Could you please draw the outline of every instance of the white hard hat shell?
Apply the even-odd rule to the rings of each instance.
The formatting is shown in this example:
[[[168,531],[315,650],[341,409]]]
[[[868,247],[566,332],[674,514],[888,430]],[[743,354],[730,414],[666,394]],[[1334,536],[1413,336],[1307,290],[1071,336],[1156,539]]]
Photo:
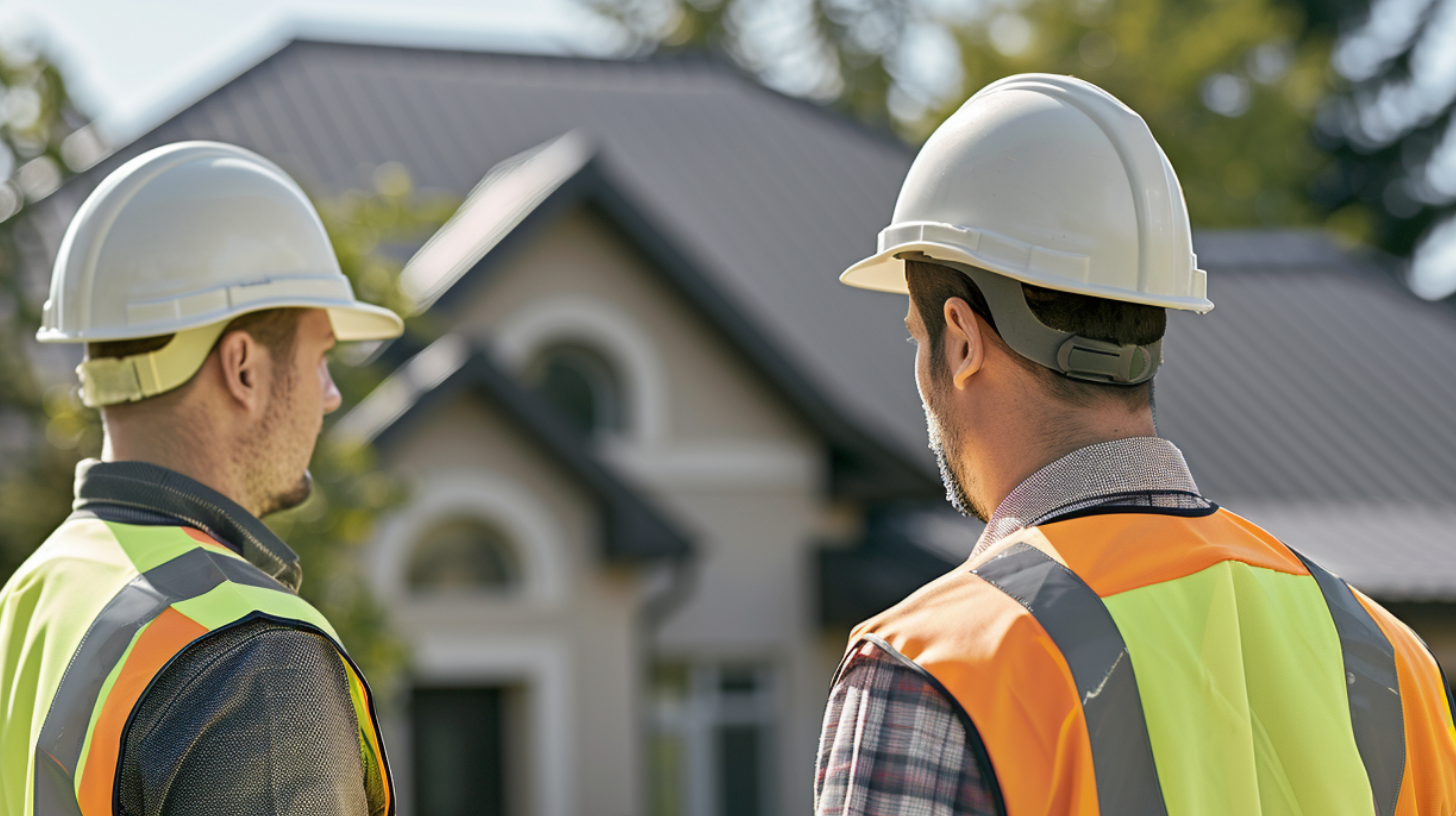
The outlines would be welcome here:
[[[1108,299],[1199,312],[1214,308],[1206,296],[1206,273],[1196,267],[1186,206],[1174,170],[1141,117],[1101,88],[1073,77],[1024,73],[991,83],[971,98],[928,139],[908,171],[889,226],[879,236],[879,252],[844,271],[840,281],[859,288],[907,293],[902,253],[920,252],[932,258],[983,268],[1029,284]]]
[[[318,215],[300,187],[276,165],[251,151],[223,143],[195,141],[166,145],[132,159],[104,180],[85,202],[68,227],[58,255],[38,337],[41,342],[91,342],[136,339],[171,334],[227,320],[248,312],[281,307],[326,308],[338,340],[391,339],[402,332],[402,321],[392,311],[355,300]]]

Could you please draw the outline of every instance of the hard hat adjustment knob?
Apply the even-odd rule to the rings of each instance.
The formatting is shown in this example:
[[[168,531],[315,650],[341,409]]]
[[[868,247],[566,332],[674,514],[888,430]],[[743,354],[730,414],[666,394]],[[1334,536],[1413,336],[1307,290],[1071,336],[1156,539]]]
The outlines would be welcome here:
[[[1147,346],[1128,345],[1122,346],[1079,336],[1071,336],[1059,347],[1056,360],[1062,374],[1073,379],[1128,385],[1135,385],[1149,380],[1156,370],[1155,355],[1161,358],[1161,340]]]

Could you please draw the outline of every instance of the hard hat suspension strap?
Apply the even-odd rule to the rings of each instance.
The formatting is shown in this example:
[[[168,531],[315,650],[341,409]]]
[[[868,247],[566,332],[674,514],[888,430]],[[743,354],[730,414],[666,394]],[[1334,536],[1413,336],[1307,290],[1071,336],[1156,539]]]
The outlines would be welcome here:
[[[92,408],[137,401],[172,390],[188,382],[200,368],[229,321],[223,321],[178,332],[166,346],[154,351],[122,358],[103,358],[86,360],[76,368],[82,385],[82,402]]]
[[[952,267],[970,277],[981,290],[994,317],[999,334],[1014,351],[1034,362],[1072,379],[1115,385],[1137,385],[1151,380],[1162,361],[1162,339],[1146,345],[1120,346],[1048,327],[1037,318],[1026,301],[1021,282],[1003,275],[963,263],[935,258],[936,263]]]

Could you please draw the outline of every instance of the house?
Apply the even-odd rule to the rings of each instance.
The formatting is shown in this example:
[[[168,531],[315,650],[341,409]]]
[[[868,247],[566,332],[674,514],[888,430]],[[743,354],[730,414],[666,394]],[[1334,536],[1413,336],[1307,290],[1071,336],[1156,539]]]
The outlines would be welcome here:
[[[465,199],[455,217],[414,254],[401,280],[418,310],[420,331],[377,352],[393,373],[333,429],[377,446],[382,466],[414,485],[413,499],[381,526],[366,568],[414,655],[410,690],[385,727],[406,813],[687,814],[698,816],[808,812],[821,708],[849,626],[965,557],[980,529],[943,510],[901,322],[905,300],[837,286],[838,271],[873,250],[913,151],[831,112],[766,90],[720,62],[696,56],[610,61],[295,41],[162,124],[32,209],[29,238],[41,280],[66,222],[89,190],[123,160],[159,144],[198,137],[234,142],[273,158],[320,195],[366,186],[381,163],[403,163],[419,188],[449,191]],[[1195,238],[1216,311],[1173,317],[1155,397],[1160,430],[1183,448],[1203,491],[1392,605],[1450,666],[1456,662],[1456,358],[1456,311],[1414,298],[1377,258],[1337,249],[1316,233],[1226,231]]]

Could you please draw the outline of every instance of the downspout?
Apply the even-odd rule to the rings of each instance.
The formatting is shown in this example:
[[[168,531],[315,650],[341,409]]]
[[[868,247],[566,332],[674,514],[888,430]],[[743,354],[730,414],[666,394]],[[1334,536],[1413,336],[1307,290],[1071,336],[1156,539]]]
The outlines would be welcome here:
[[[656,792],[654,787],[653,716],[653,673],[658,663],[657,634],[666,619],[683,606],[697,586],[698,571],[695,553],[691,550],[670,556],[664,567],[667,573],[666,585],[644,601],[639,614],[640,659],[643,670],[643,681],[638,688],[638,755],[644,759],[640,772],[640,782],[643,798],[644,813],[650,813]]]

